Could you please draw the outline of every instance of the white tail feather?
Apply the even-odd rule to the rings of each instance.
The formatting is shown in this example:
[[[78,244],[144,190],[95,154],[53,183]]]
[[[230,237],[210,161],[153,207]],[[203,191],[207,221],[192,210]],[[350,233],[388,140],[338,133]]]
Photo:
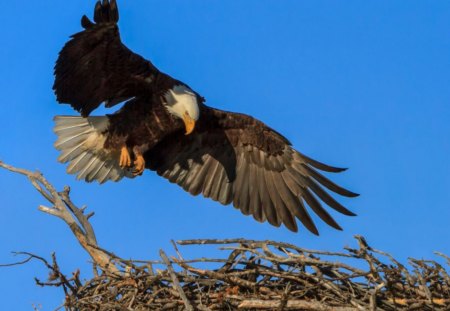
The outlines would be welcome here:
[[[107,137],[103,134],[109,125],[108,117],[104,116],[90,117],[85,118],[74,116],[56,116],[54,120],[56,124],[54,130],[58,138],[54,145],[56,149],[61,151],[58,161],[62,163],[69,163],[67,170],[68,173],[77,175],[77,179],[83,179],[89,182],[96,180],[101,184],[109,180],[118,181],[124,177],[134,178],[130,170],[122,169],[119,165],[119,158],[120,154],[118,151],[114,152],[108,150],[103,147]]]

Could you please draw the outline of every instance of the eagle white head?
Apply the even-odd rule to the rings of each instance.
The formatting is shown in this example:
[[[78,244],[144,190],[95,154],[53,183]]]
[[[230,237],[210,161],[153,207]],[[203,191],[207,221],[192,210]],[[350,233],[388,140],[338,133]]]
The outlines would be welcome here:
[[[193,131],[195,127],[195,123],[199,118],[199,107],[197,97],[195,93],[190,89],[183,85],[175,85],[172,89],[168,90],[164,95],[165,100],[164,104],[168,111],[173,115],[183,120],[185,124],[186,130],[186,135],[189,135]]]

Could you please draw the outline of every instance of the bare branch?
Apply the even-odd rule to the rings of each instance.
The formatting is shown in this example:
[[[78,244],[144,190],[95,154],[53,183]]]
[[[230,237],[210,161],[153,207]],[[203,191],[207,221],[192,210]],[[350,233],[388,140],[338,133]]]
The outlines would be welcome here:
[[[105,271],[112,273],[119,273],[118,269],[112,262],[112,258],[107,254],[96,247],[97,243],[93,229],[86,216],[84,216],[83,211],[72,202],[69,196],[70,189],[67,186],[62,192],[58,192],[47,180],[40,172],[32,172],[25,169],[17,168],[0,161],[0,167],[27,177],[35,188],[46,200],[54,205],[50,207],[40,205],[39,210],[50,215],[55,216],[63,220],[69,227],[83,248],[89,253],[95,264],[99,266]]]
[[[24,260],[13,263],[7,264],[0,264],[0,267],[9,267],[13,266],[22,265],[27,263],[33,259],[34,257],[30,255],[27,255],[29,256],[25,259]],[[19,253],[15,252],[12,253],[15,255],[19,255]]]
[[[178,292],[180,296],[184,303],[186,310],[191,311],[195,310],[194,309],[186,296],[174,271],[172,265],[169,260],[167,256],[163,250],[160,250],[160,255],[166,265],[170,275],[172,279],[173,285]]]
[[[16,168],[0,162],[0,166],[13,172],[25,175],[36,189],[51,204],[39,206],[39,210],[62,219],[70,228],[82,246],[92,257],[95,267],[92,280],[81,281],[77,270],[68,278],[61,272],[54,255],[51,262],[47,262],[44,258],[27,253],[17,253],[26,256],[24,260],[3,266],[22,265],[33,259],[41,260],[50,272],[49,281],[35,280],[39,286],[62,287],[66,298],[65,304],[59,308],[70,310],[227,310],[381,310],[450,310],[450,277],[443,265],[433,260],[422,260],[410,259],[406,267],[389,254],[371,247],[363,237],[355,236],[358,246],[354,248],[347,247],[341,252],[306,249],[289,243],[238,239],[203,239],[172,242],[176,257],[168,257],[164,251],[160,251],[161,260],[125,260],[98,246],[93,227],[88,220],[94,213],[86,213],[86,207],[78,207],[70,200],[70,190],[67,186],[60,193],[39,173]],[[217,246],[225,255],[218,258],[185,259],[179,247],[191,245],[201,247],[206,244]],[[440,253],[435,253],[447,261],[449,266],[450,257]]]

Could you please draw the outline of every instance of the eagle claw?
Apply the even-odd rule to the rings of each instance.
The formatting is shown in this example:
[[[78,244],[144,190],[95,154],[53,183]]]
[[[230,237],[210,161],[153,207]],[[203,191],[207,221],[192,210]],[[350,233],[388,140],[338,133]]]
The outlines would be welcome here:
[[[120,157],[119,164],[121,168],[126,168],[131,166],[131,158],[129,153],[127,147],[122,147]]]
[[[133,175],[135,176],[142,175],[144,171],[145,167],[145,161],[142,155],[138,155],[135,161],[134,162],[134,168]]]

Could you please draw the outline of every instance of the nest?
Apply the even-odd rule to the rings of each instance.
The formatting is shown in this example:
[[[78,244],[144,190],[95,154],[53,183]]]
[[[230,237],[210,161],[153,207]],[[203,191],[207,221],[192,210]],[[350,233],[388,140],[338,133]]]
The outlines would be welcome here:
[[[120,273],[111,273],[104,271],[90,280],[82,281],[77,271],[70,278],[62,274],[54,256],[51,265],[39,257],[51,271],[50,281],[46,282],[37,281],[40,286],[56,286],[62,288],[66,296],[64,308],[71,311],[82,310],[342,310],[450,310],[450,278],[443,266],[436,261],[410,259],[408,269],[387,253],[371,248],[362,237],[356,236],[359,245],[357,249],[346,247],[344,252],[309,250],[289,244],[271,241],[257,241],[240,239],[230,240],[186,240],[173,243],[176,256],[168,258],[164,251],[160,251],[161,261],[133,261],[121,259],[111,254],[114,259],[112,263],[119,268]],[[217,245],[224,253],[223,258],[203,258],[191,260],[184,259],[179,250],[180,244],[208,248],[204,245]],[[446,260],[448,266],[450,258],[442,254],[437,254]]]
[[[159,261],[133,261],[121,259],[110,252],[99,247],[90,219],[95,213],[86,213],[86,207],[77,207],[70,198],[70,188],[59,191],[40,173],[14,167],[0,161],[0,167],[27,177],[37,191],[49,202],[50,206],[39,205],[40,211],[60,219],[66,223],[82,247],[90,256],[94,264],[94,278],[82,281],[78,270],[69,277],[62,273],[53,254],[52,263],[31,253],[19,253],[28,257],[24,260],[11,265],[23,264],[33,259],[40,260],[50,271],[50,278],[44,282],[36,279],[37,284],[43,286],[55,286],[64,290],[65,302],[59,309],[64,308],[69,311],[89,310],[318,310],[450,310],[450,278],[444,267],[436,261],[410,259],[408,268],[387,253],[371,248],[362,236],[356,236],[358,248],[347,248],[342,252],[332,252],[306,249],[290,244],[271,241],[257,241],[241,239],[227,240],[189,240],[173,243],[176,255],[169,258],[161,249]],[[223,252],[223,257],[185,260],[178,248],[189,246],[205,248],[201,251],[208,255],[208,246],[219,247]],[[450,265],[450,258],[440,253],[435,253],[446,261],[446,266]]]

